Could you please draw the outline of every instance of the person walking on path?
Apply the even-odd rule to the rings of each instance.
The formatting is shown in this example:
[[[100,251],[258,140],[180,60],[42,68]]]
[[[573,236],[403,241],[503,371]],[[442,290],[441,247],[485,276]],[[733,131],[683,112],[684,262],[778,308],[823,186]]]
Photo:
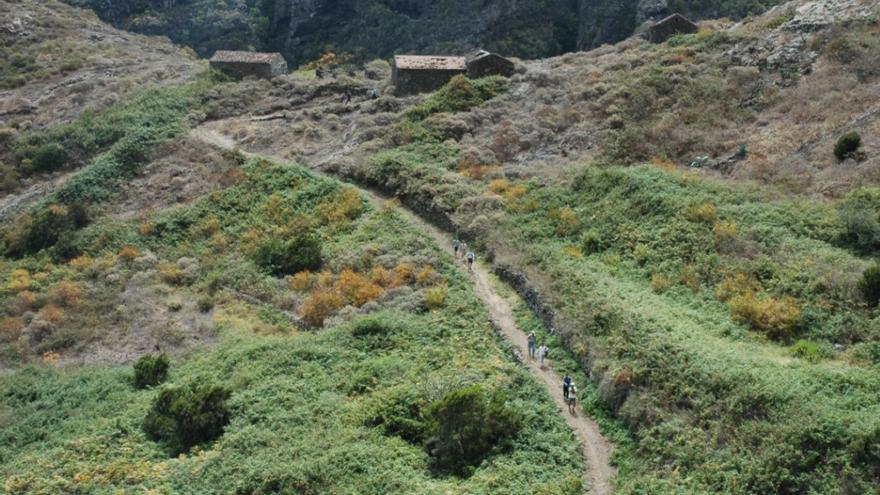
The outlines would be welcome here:
[[[545,367],[544,366],[545,357],[549,354],[549,350],[545,345],[541,345],[537,350],[541,368]]]
[[[351,92],[350,91],[346,91],[344,94],[343,99],[344,104],[347,104],[351,102],[352,96]]]
[[[569,397],[569,391],[571,386],[573,382],[572,377],[566,373],[566,374],[563,379],[563,395],[566,403]]]
[[[536,337],[533,331],[528,334],[528,354],[530,359],[534,361],[536,350]]]
[[[572,382],[569,387],[567,403],[568,403],[569,411],[572,414],[574,414],[576,410],[577,398],[577,387]]]
[[[460,248],[459,250],[462,255],[464,255],[468,250],[468,246],[466,242],[462,241],[460,243]]]
[[[473,271],[473,264],[475,260],[475,253],[472,251],[468,251],[466,257],[469,271]]]
[[[454,253],[454,257],[458,259],[459,250],[461,246],[461,242],[456,238],[452,240],[452,245]]]

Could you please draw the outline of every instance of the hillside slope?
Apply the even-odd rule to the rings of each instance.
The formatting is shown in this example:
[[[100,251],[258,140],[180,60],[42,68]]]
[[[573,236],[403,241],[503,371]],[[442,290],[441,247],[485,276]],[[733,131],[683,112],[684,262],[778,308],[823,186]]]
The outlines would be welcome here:
[[[0,465],[10,492],[102,491],[124,486],[195,493],[297,491],[356,493],[579,493],[585,489],[578,449],[544,390],[513,361],[487,321],[499,308],[483,309],[460,266],[390,208],[367,204],[352,190],[296,166],[251,159],[242,151],[305,165],[384,192],[450,235],[466,240],[500,280],[477,279],[508,299],[518,327],[536,332],[551,348],[551,367],[579,381],[583,407],[615,443],[616,493],[877,494],[880,481],[880,319],[875,261],[880,250],[880,195],[877,191],[880,10],[871,0],[795,0],[740,23],[724,20],[702,22],[700,32],[656,45],[634,38],[595,50],[522,63],[512,79],[457,79],[430,95],[367,97],[386,65],[318,79],[302,70],[273,80],[229,81],[203,73],[181,84],[155,86],[67,125],[15,135],[13,167],[43,155],[41,148],[72,150],[77,158],[67,179],[20,208],[2,230],[0,361],[11,379],[2,386]],[[141,424],[163,391],[202,381],[217,382],[231,391],[231,420],[224,436],[176,459],[146,437]],[[431,410],[477,395],[476,411],[495,410],[509,433],[518,422],[506,406],[524,413],[517,434],[500,435],[478,462],[443,473]],[[172,355],[171,384],[155,390],[132,390],[128,363],[158,350]],[[836,157],[838,138],[853,130],[862,136],[859,148]],[[307,266],[316,241],[322,246],[320,269]],[[208,146],[199,136],[221,136],[225,151]],[[79,403],[62,393],[73,388]]]

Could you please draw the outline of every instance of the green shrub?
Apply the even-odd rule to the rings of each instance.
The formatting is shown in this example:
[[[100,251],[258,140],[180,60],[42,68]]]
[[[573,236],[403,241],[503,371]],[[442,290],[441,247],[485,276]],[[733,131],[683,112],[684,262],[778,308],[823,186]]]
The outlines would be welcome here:
[[[608,246],[600,232],[594,229],[589,229],[581,235],[581,246],[583,253],[588,255],[605,251],[608,247]]]
[[[354,322],[351,327],[352,335],[356,337],[371,337],[380,336],[386,334],[393,329],[394,324],[385,317],[378,315],[370,315],[359,319]]]
[[[214,306],[214,302],[213,298],[209,295],[204,295],[198,299],[197,304],[198,307],[201,312],[206,313],[212,310]]]
[[[386,435],[399,437],[413,444],[417,444],[423,442],[426,429],[426,424],[421,415],[421,398],[415,389],[411,387],[398,387],[383,396],[371,409],[367,414],[365,421],[366,426],[382,427]]]
[[[817,343],[807,340],[800,339],[788,349],[792,356],[806,360],[813,363],[821,361],[824,356],[823,351]]]
[[[314,235],[302,235],[290,241],[283,241],[279,239],[269,239],[259,246],[254,255],[255,263],[269,273],[276,276],[289,275],[307,270],[313,271],[321,268],[322,258],[322,246],[320,240]]]
[[[871,306],[876,306],[880,300],[880,264],[875,264],[864,271],[861,279],[858,284],[859,290],[864,300]]]
[[[494,450],[505,446],[508,441],[518,433],[522,425],[522,417],[513,409],[506,405],[506,395],[500,391],[489,394],[481,386],[475,385],[450,392],[426,408],[422,416],[427,423],[428,439],[426,446],[435,468],[439,471],[466,476]]]
[[[162,383],[167,379],[169,364],[169,359],[164,353],[158,356],[146,355],[137,360],[134,365],[134,384],[136,388],[141,389],[153,387]]]
[[[854,347],[853,353],[857,358],[865,360],[875,365],[880,365],[880,341],[873,341],[869,342],[865,342],[858,344]]]
[[[878,212],[868,199],[861,197],[851,196],[839,207],[839,216],[843,229],[840,239],[840,243],[862,252],[868,252],[875,248],[880,242],[880,221],[878,221]]]
[[[71,236],[74,230],[84,227],[88,222],[88,216],[84,207],[79,203],[68,206],[51,204],[39,210],[32,215],[24,215],[18,218],[17,225],[12,226],[6,231],[5,240],[5,251],[8,256],[17,257],[38,252],[43,249],[53,247],[61,238],[65,239],[66,244],[58,253],[61,257],[74,251]]]
[[[852,155],[861,145],[861,137],[857,132],[851,131],[840,137],[836,143],[834,149],[834,153],[838,160],[842,161]]]
[[[51,171],[63,166],[67,159],[67,154],[63,146],[57,143],[48,143],[36,148],[31,157],[32,168],[37,171]]]
[[[229,423],[229,413],[226,402],[232,393],[222,386],[193,384],[186,387],[171,387],[163,389],[154,402],[144,422],[144,430],[152,440],[164,443],[172,456],[189,451],[193,446],[214,440],[223,434],[224,427]]]
[[[469,79],[462,75],[456,75],[445,86],[426,98],[422,102],[407,109],[405,113],[408,119],[412,121],[420,121],[433,114],[444,112],[456,112],[465,111],[477,106],[491,99],[507,90],[507,83],[505,79],[500,77],[491,77],[474,80]]]

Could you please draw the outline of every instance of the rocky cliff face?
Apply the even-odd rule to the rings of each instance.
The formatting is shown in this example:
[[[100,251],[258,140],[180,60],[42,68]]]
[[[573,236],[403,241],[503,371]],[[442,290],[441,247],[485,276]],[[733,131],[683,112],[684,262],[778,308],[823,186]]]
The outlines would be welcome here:
[[[168,36],[177,43],[190,45],[205,57],[218,49],[249,49],[281,51],[293,66],[315,59],[328,50],[351,53],[362,60],[405,52],[418,53],[432,52],[461,53],[480,47],[523,58],[541,58],[618,41],[630,36],[639,25],[678,11],[695,19],[724,16],[738,18],[765,10],[780,0],[372,0],[116,0],[108,6],[107,0],[64,0],[69,3],[94,9],[103,19],[129,30]]]

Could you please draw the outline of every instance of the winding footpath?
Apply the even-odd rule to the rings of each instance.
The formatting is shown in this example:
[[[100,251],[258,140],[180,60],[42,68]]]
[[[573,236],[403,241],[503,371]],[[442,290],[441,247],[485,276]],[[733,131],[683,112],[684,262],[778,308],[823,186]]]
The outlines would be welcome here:
[[[551,362],[542,368],[534,361],[527,360],[522,363],[545,387],[581,445],[586,464],[584,494],[607,495],[612,492],[611,481],[616,471],[610,461],[613,447],[601,434],[597,423],[579,409],[575,414],[570,414],[562,396],[562,379],[554,370]],[[489,270],[478,262],[470,274],[475,293],[487,308],[493,323],[521,356],[526,356],[527,336],[516,324],[515,316],[508,302],[494,290],[490,282]],[[428,235],[452,256],[452,238],[450,234],[437,228],[406,208],[398,206],[400,214],[418,230]],[[208,128],[200,127],[191,131],[191,137],[208,144],[226,150],[233,150],[238,146],[232,139]],[[375,206],[380,206],[390,199],[351,183]],[[281,163],[289,161],[282,158],[241,151],[248,157],[261,158]],[[318,176],[323,174],[313,170]]]

